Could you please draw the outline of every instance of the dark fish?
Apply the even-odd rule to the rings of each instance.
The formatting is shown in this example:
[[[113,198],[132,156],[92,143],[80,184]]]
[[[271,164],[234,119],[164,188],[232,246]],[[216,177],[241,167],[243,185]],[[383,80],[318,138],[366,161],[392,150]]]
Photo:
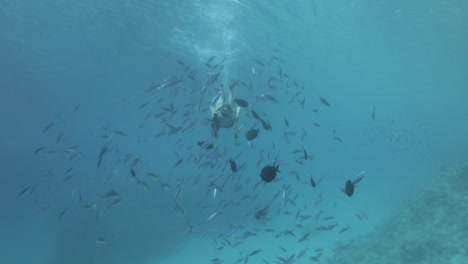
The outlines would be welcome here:
[[[351,180],[347,180],[349,181],[346,181],[345,188],[345,192],[350,198],[353,195],[355,186],[353,182]]]
[[[236,162],[234,160],[230,159],[229,161],[231,170],[233,171],[231,172],[237,172],[238,169],[237,166]]]
[[[268,182],[269,182],[273,181],[276,177],[277,172],[279,172],[279,165],[275,166],[273,166],[269,165],[271,166],[266,166],[261,170],[261,174],[260,175],[263,181]]]
[[[372,113],[372,119],[374,122],[375,118],[375,112],[376,108],[374,105]]]
[[[327,106],[330,106],[330,103],[325,99],[321,97],[319,97],[321,103]]]
[[[259,130],[260,129],[252,129],[248,131],[247,131],[246,135],[246,139],[249,141],[253,140],[254,139],[258,136]]]
[[[136,177],[136,173],[134,169],[132,168],[131,167],[130,172],[132,177]]]
[[[288,128],[289,127],[289,123],[287,119],[285,118],[284,117],[285,124]]]
[[[80,105],[76,105],[76,107],[75,107],[73,112],[77,112],[80,108]]]
[[[234,101],[238,106],[245,108],[249,106],[249,103],[246,101],[245,100],[236,98]]]
[[[310,181],[313,188],[315,188],[317,185],[314,180],[312,176],[311,177]]]

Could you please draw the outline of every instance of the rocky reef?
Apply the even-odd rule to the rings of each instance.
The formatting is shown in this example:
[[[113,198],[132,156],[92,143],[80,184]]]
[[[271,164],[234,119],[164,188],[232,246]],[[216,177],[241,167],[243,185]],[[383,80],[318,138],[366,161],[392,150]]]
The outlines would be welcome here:
[[[331,264],[444,264],[468,264],[468,165],[459,167],[442,169],[440,175],[435,177],[423,188],[422,192],[412,199],[405,202],[397,212],[373,232],[350,241],[350,247],[346,250],[336,254],[327,262]]]

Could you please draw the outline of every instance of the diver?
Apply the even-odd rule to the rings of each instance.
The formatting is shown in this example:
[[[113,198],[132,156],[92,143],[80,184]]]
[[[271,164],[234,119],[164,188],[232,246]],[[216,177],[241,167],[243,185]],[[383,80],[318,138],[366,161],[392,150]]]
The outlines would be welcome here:
[[[218,132],[221,128],[235,128],[237,124],[238,116],[239,118],[240,107],[234,104],[232,93],[232,89],[225,91],[224,87],[222,84],[219,88],[218,96],[213,102],[210,108],[212,115],[211,123],[212,129],[212,138],[217,138]],[[237,133],[234,134],[237,135]]]

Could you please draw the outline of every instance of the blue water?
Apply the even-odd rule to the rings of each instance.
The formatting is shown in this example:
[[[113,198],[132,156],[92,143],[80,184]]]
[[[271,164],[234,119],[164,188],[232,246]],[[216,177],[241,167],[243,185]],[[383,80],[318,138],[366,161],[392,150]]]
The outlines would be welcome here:
[[[468,216],[468,208],[456,206],[467,195],[461,185],[468,175],[460,169],[468,159],[467,91],[468,79],[468,4],[462,1],[286,1],[246,0],[136,1],[4,0],[0,5],[0,172],[0,263],[144,263],[335,263],[382,239],[396,212],[409,212],[408,201],[418,204],[427,199],[428,187],[448,165],[453,176],[442,178],[445,193],[453,195],[458,214],[449,213],[449,203],[432,202],[427,208],[439,208],[453,222],[462,223]],[[241,108],[235,128],[221,128],[213,139],[211,102],[221,88],[226,95],[233,81],[239,81],[232,91],[235,97],[248,101],[250,108]],[[460,244],[439,242],[448,262],[414,256],[434,249],[430,245],[413,254],[397,254],[388,263],[467,263],[467,225],[454,226]],[[399,232],[418,230],[420,221],[435,222],[433,212],[399,224]],[[263,167],[278,164],[279,170],[275,182],[261,183],[260,172]],[[362,170],[365,175],[350,198],[340,190]],[[248,143],[244,134],[252,128],[261,129],[258,137]],[[262,119],[271,123],[272,131],[266,130],[250,111],[258,112]],[[215,148],[207,150],[196,144],[211,139]],[[233,174],[227,161],[232,158],[240,169]],[[267,206],[265,218],[256,219],[255,213]],[[161,85],[173,78],[183,80],[167,87]],[[353,263],[377,263],[352,256]],[[119,196],[102,198],[113,189]],[[214,74],[220,75],[211,85],[207,83]],[[332,231],[316,230],[335,224]],[[310,177],[321,183],[313,189]],[[387,253],[373,251],[380,260]],[[303,149],[313,156],[305,160]],[[171,126],[181,130],[170,135]],[[328,101],[329,107],[320,101],[320,96]],[[231,229],[238,227],[234,234],[226,235]],[[154,83],[154,91],[144,93]],[[398,244],[398,237],[388,242]]]

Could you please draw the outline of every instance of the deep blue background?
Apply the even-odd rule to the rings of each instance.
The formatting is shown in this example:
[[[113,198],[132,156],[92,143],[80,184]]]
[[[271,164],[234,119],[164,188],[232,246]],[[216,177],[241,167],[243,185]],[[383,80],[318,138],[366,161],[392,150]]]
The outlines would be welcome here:
[[[96,158],[103,143],[101,127],[107,125],[126,132],[130,137],[114,137],[121,154],[132,153],[142,158],[146,171],[154,170],[177,179],[209,173],[187,162],[171,175],[172,166],[177,160],[175,152],[187,158],[193,150],[187,146],[209,135],[209,126],[200,125],[210,117],[206,111],[190,118],[198,121],[196,129],[188,135],[178,135],[157,140],[152,137],[165,126],[157,122],[147,122],[143,129],[138,129],[147,111],[136,110],[141,103],[156,100],[143,92],[153,80],[158,83],[182,73],[178,59],[199,68],[198,77],[201,83],[208,78],[202,63],[214,54],[219,62],[225,55],[229,56],[220,82],[227,86],[232,79],[240,79],[253,84],[253,94],[241,89],[238,94],[254,103],[257,110],[267,113],[275,129],[254,143],[254,149],[245,144],[229,153],[231,157],[243,151],[243,162],[249,165],[245,173],[257,181],[259,155],[271,149],[271,141],[276,143],[275,154],[292,163],[291,151],[303,145],[291,146],[281,140],[284,116],[290,121],[292,130],[300,134],[303,128],[311,131],[303,144],[316,158],[300,171],[327,176],[323,192],[330,193],[330,209],[334,199],[342,202],[336,187],[363,169],[369,174],[359,188],[360,195],[343,202],[344,208],[366,211],[371,217],[367,224],[357,225],[352,235],[358,235],[369,230],[405,199],[415,194],[441,165],[467,161],[468,59],[467,4],[458,2],[420,1],[260,1],[62,1],[43,1],[3,1],[0,7],[0,209],[0,261],[7,263],[92,263],[179,263],[162,260],[173,255],[184,256],[179,246],[190,239],[186,231],[186,218],[177,217],[174,208],[174,190],[163,193],[155,182],[145,194],[122,175],[107,186],[101,181],[119,158],[110,154],[103,170],[96,170]],[[283,90],[274,92],[281,100],[280,106],[258,101],[255,96],[268,90],[264,86],[267,76],[277,73],[278,67],[272,66],[257,79],[250,73],[254,58],[267,61],[275,55],[281,57],[281,69],[305,87],[306,109],[286,103],[290,100]],[[95,213],[80,209],[72,193],[78,187],[90,204],[98,201],[97,195],[118,187],[124,203],[99,222],[95,222]],[[66,146],[79,145],[83,154],[71,163],[57,155],[33,155],[37,147],[54,145],[57,136],[63,132]],[[224,222],[213,224],[214,228],[225,228],[242,221],[244,226],[255,225],[253,220],[240,220],[250,205],[226,210]],[[182,204],[211,198],[211,191],[202,186],[184,186]],[[161,91],[165,107],[172,102],[177,108],[201,95]],[[86,189],[80,186],[79,179],[63,183],[63,171],[71,167],[82,177],[88,176],[92,179]],[[333,104],[317,117],[310,110],[320,106],[318,95],[326,98]],[[36,194],[16,197],[20,189],[40,181]],[[208,213],[185,207],[186,215],[204,222]],[[301,199],[316,199],[317,194],[306,194],[310,189],[295,183]],[[222,130],[220,142],[232,150],[232,134]],[[329,136],[334,127],[346,143],[340,145]],[[347,221],[346,209],[331,211],[343,222]],[[102,235],[112,242],[102,246],[93,242]],[[56,124],[49,133],[42,134],[42,128],[53,120]],[[309,130],[313,121],[321,123],[323,130]],[[61,222],[56,219],[62,208],[69,208]],[[45,205],[53,205],[46,213],[37,215],[37,211]],[[176,141],[183,136],[186,148],[176,147]],[[51,169],[56,173],[53,177],[39,179]],[[245,116],[242,122],[248,127],[255,124]],[[371,111],[376,106],[376,122],[371,121]],[[206,263],[212,256],[202,256],[199,263]],[[278,183],[268,194],[273,194],[281,188]],[[334,244],[336,237],[326,237],[327,243]],[[218,209],[213,204],[208,211],[213,212]],[[79,112],[72,112],[76,105],[80,105]]]

